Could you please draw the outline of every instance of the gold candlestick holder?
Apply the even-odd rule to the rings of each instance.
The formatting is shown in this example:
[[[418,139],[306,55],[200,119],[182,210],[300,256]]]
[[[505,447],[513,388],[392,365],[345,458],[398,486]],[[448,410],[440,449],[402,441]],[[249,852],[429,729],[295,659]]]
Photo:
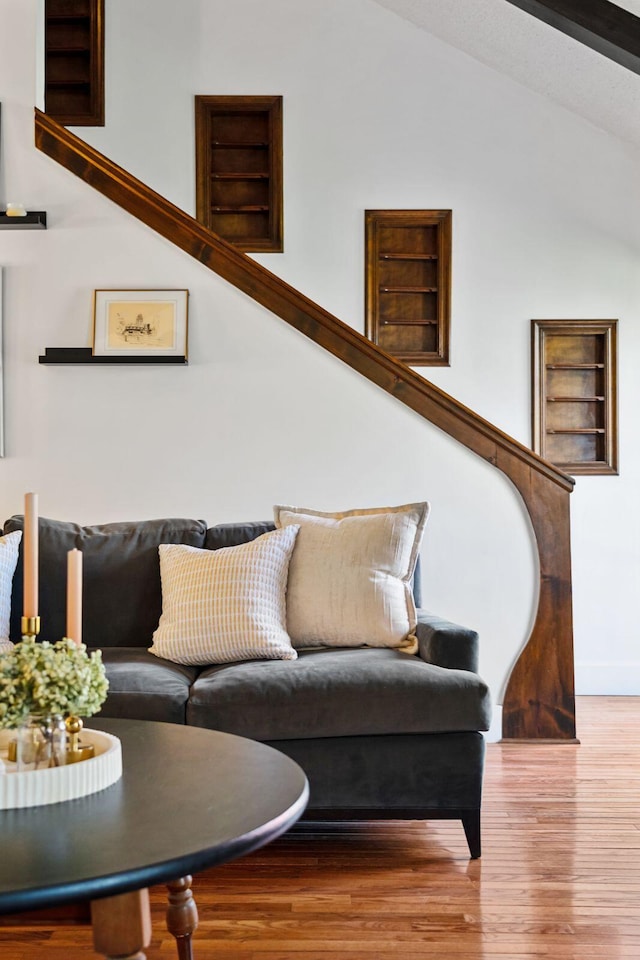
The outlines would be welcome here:
[[[39,616],[22,616],[21,621],[21,633],[23,639],[30,638],[35,638],[40,632],[41,621]]]
[[[76,716],[70,716],[66,718],[65,723],[68,735],[68,743],[66,755],[66,764],[74,763],[94,757],[95,753],[95,749],[93,744],[82,744],[79,739],[83,727],[83,723],[82,719]]]

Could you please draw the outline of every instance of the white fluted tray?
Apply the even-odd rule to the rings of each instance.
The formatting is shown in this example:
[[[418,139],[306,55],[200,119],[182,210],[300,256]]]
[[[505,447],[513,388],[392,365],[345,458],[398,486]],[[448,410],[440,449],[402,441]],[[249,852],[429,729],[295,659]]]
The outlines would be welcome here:
[[[0,772],[0,809],[10,809],[45,805],[79,798],[102,790],[116,782],[122,775],[122,756],[120,739],[105,732],[84,728],[81,736],[82,742],[94,744],[95,757],[65,766],[29,771],[16,771],[16,765],[7,761],[7,743],[16,734],[11,731],[0,731],[0,758],[4,763],[6,772]]]

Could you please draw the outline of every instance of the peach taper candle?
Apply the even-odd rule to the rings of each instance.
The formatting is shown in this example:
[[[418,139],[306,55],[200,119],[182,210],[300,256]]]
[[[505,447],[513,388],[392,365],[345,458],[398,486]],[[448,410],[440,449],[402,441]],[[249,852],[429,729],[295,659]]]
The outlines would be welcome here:
[[[25,494],[23,546],[24,569],[23,606],[23,614],[25,618],[36,618],[38,614],[38,496],[35,492]]]
[[[66,636],[71,639],[79,646],[82,641],[82,553],[77,549],[71,549],[67,555],[67,613]]]

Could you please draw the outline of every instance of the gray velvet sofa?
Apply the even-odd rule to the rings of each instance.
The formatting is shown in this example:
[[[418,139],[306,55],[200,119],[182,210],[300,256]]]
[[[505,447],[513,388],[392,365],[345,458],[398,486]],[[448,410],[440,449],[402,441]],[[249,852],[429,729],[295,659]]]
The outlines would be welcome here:
[[[306,771],[310,784],[310,803],[306,815],[309,819],[442,818],[462,820],[472,858],[480,856],[480,815],[484,752],[483,730],[488,729],[491,709],[488,688],[477,674],[478,634],[419,609],[419,653],[414,656],[392,649],[348,648],[301,651],[297,661],[259,660],[193,668],[162,660],[147,652],[160,617],[162,603],[158,549],[160,543],[180,543],[213,550],[246,542],[274,528],[271,522],[224,524],[208,528],[203,520],[173,519],[86,526],[40,518],[40,639],[57,640],[65,633],[66,553],[75,546],[83,551],[84,569],[83,638],[89,648],[101,648],[111,688],[101,716],[184,723],[228,732],[266,742],[293,758]],[[22,603],[22,552],[13,584],[11,638],[19,640]],[[4,534],[22,528],[23,518],[15,515],[5,523]],[[414,579],[415,600],[420,607],[419,572]]]

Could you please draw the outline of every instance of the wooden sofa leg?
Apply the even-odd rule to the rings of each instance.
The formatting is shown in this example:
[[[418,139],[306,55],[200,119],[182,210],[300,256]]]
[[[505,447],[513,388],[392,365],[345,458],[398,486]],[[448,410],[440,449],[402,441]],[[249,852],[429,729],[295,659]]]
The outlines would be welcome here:
[[[471,859],[476,859],[481,857],[481,837],[480,810],[465,811],[462,815],[462,822],[469,848]]]

